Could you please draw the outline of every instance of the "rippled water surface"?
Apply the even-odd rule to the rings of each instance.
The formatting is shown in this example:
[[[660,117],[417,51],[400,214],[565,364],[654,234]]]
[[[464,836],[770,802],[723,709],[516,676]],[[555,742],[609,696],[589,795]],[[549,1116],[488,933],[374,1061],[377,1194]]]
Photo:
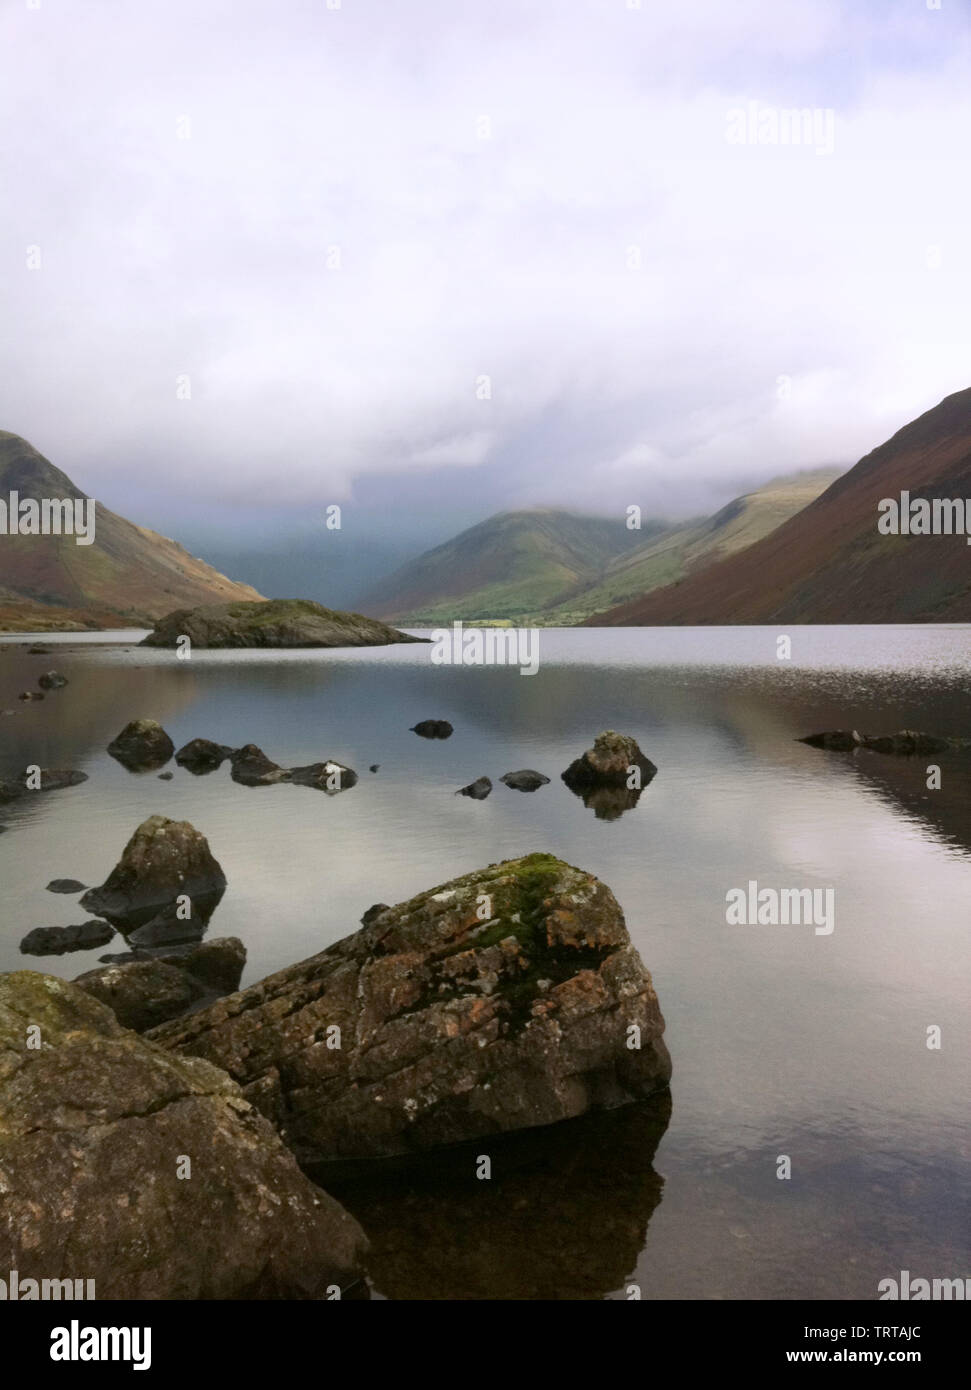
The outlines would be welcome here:
[[[27,655],[23,637],[1,640],[0,778],[34,764],[87,771],[87,784],[0,806],[0,970],[36,966],[71,979],[107,949],[39,960],[21,955],[18,943],[31,928],[86,920],[75,899],[44,891],[52,877],[102,882],[137,824],[154,812],[189,820],[205,833],[230,882],[208,935],[240,935],[249,950],[245,984],[349,934],[372,902],[393,902],[491,861],[544,849],[597,874],[614,890],[659,994],[674,1064],[671,1099],[507,1142],[494,1183],[475,1183],[467,1154],[442,1155],[412,1173],[334,1179],[333,1189],[358,1215],[373,1240],[373,1291],[386,1297],[619,1296],[636,1282],[645,1297],[873,1297],[885,1276],[965,1277],[968,1261],[969,921],[971,914],[971,755],[940,756],[941,788],[927,789],[928,760],[822,753],[795,740],[830,727],[971,735],[971,630],[961,627],[791,629],[792,660],[777,660],[774,629],[543,630],[538,675],[522,677],[515,669],[432,666],[428,645],[334,652],[195,652],[191,661],[101,637],[41,638],[53,655]],[[235,746],[254,741],[283,766],[334,758],[358,770],[359,785],[337,797],[295,786],[249,789],[231,782],[227,765],[209,777],[128,773],[103,750],[130,718],[157,717],[178,745],[197,735]],[[599,818],[561,783],[559,773],[606,727],[633,734],[660,771],[635,808],[612,820]],[[829,937],[800,926],[728,926],[725,893],[752,880],[761,886],[834,888],[837,924]],[[551,785],[525,795],[498,784],[501,774],[528,766],[548,775]],[[71,684],[35,705],[15,698],[54,666]],[[456,731],[448,741],[423,741],[408,730],[421,718],[450,719]],[[483,774],[497,785],[481,804],[452,793]],[[792,1179],[776,1178],[779,1155],[791,1158]],[[930,1027],[941,1028],[941,1049],[926,1047]]]

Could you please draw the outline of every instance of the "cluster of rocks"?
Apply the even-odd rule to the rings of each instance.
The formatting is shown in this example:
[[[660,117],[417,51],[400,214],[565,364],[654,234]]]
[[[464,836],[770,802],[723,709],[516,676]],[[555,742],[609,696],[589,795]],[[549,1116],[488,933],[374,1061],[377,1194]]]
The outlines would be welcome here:
[[[139,719],[129,723],[108,747],[108,753],[132,772],[156,770],[174,757],[177,764],[197,776],[206,775],[219,769],[226,760],[230,761],[232,779],[239,784],[252,787],[289,783],[317,788],[331,794],[354,787],[358,779],[354,770],[332,759],[301,767],[285,768],[275,763],[255,744],[248,744],[238,749],[203,738],[194,738],[177,751],[169,735],[155,720]],[[168,781],[172,774],[163,774]]]
[[[657,768],[641,751],[634,737],[606,731],[597,736],[592,747],[575,760],[561,775],[564,782],[599,818],[612,820],[637,805],[642,789],[656,776]],[[550,778],[532,769],[524,769],[502,775],[499,780],[508,787],[523,792],[532,792],[549,783]],[[493,785],[489,777],[483,776],[457,790],[456,794],[483,801],[492,791]]]
[[[658,1000],[611,891],[596,878],[547,854],[533,854],[470,873],[396,906],[374,905],[360,930],[312,958],[239,992],[245,951],[234,938],[148,956],[136,949],[69,983],[27,971],[0,977],[0,1161],[6,1196],[0,1207],[0,1264],[28,1277],[67,1277],[82,1267],[102,1298],[327,1297],[361,1279],[368,1244],[356,1220],[296,1166],[409,1154],[548,1125],[664,1093],[671,1073]],[[193,827],[154,817],[137,830],[107,883],[84,894],[104,908],[142,912],[168,893],[225,882],[204,838]],[[169,1009],[180,1017],[158,1023]]]

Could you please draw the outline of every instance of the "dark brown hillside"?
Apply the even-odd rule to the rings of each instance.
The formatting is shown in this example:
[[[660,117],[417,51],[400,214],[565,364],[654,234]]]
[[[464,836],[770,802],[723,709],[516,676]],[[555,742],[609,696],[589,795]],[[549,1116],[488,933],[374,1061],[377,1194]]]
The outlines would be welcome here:
[[[761,541],[699,573],[588,620],[589,625],[683,625],[789,623],[971,622],[971,550],[964,536],[888,536],[877,533],[879,500],[909,491],[913,497],[971,499],[971,388],[951,395],[875,449],[808,506]]]

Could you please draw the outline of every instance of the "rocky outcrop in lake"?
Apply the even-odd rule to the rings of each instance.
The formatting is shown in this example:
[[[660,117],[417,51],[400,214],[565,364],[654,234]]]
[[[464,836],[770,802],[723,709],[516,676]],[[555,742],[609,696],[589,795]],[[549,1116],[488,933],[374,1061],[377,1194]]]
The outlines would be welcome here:
[[[108,753],[130,771],[142,771],[155,770],[169,761],[175,751],[173,742],[160,724],[150,719],[137,719],[130,722],[107,747]]]
[[[189,823],[156,815],[149,818],[138,827],[125,847],[119,862],[102,885],[88,890],[79,901],[85,909],[125,929],[149,922],[184,897],[190,899],[192,919],[206,922],[225,890],[226,879],[204,836]]]
[[[632,945],[616,898],[600,880],[545,853],[484,868],[373,915],[365,927],[321,953],[177,1022],[153,1030],[152,1037],[180,1054],[199,1055],[228,1071],[242,1085],[245,1096],[275,1121],[301,1162],[403,1154],[500,1132],[547,1124],[651,1095],[667,1085],[671,1062],[662,1038],[664,1024],[650,977]]]
[[[234,781],[247,786],[267,786],[287,783],[315,788],[331,794],[349,789],[357,784],[358,776],[354,770],[334,760],[329,759],[315,764],[290,769],[284,768],[275,763],[256,745],[250,744],[231,753],[231,776]]]
[[[561,774],[563,781],[599,819],[613,820],[637,805],[642,791],[657,773],[657,767],[642,753],[634,737],[607,730],[596,737],[592,748],[587,750]]]
[[[327,609],[314,601],[293,599],[207,605],[199,608],[178,610],[161,619],[140,645],[152,647],[175,647],[180,638],[188,637],[192,645],[202,648],[294,648],[372,646],[426,641],[363,615]]]
[[[483,800],[488,797],[494,787],[491,781],[486,775],[476,779],[471,783],[459,789],[456,793],[476,800]]]
[[[0,1269],[18,1271],[20,1279],[93,1279],[97,1299],[325,1298],[333,1287],[347,1289],[359,1278],[366,1242],[358,1223],[332,1198],[303,1175],[270,1126],[225,1074],[198,1058],[175,1055],[122,1028],[110,1010],[75,985],[26,970],[0,977],[0,1164],[4,1194],[0,1207]]]
[[[419,721],[410,731],[414,732],[421,737],[432,740],[436,739],[443,740],[449,738],[454,731],[451,723],[447,720],[433,719]]]
[[[196,738],[191,740],[175,753],[175,760],[178,765],[185,768],[194,775],[204,775],[218,769],[226,759],[232,756],[234,749],[203,738]]]

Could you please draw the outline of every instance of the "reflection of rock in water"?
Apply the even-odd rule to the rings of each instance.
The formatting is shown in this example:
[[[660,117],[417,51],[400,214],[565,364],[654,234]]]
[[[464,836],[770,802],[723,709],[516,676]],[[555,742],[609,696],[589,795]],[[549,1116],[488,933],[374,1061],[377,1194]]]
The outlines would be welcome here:
[[[594,811],[597,818],[609,821],[616,820],[626,811],[637,806],[643,788],[633,789],[622,787],[601,786],[580,790],[573,788],[574,794],[580,797],[585,807]]]
[[[669,1123],[671,1105],[669,1091],[651,1100],[543,1128],[506,1135],[431,1154],[404,1168],[384,1162],[346,1173],[330,1164],[312,1174],[359,1220],[371,1241],[368,1273],[377,1292],[394,1299],[599,1299],[625,1285],[643,1248],[648,1222],[661,1197],[663,1180],[652,1167],[655,1150]],[[478,1155],[491,1157],[491,1179],[476,1178]]]

